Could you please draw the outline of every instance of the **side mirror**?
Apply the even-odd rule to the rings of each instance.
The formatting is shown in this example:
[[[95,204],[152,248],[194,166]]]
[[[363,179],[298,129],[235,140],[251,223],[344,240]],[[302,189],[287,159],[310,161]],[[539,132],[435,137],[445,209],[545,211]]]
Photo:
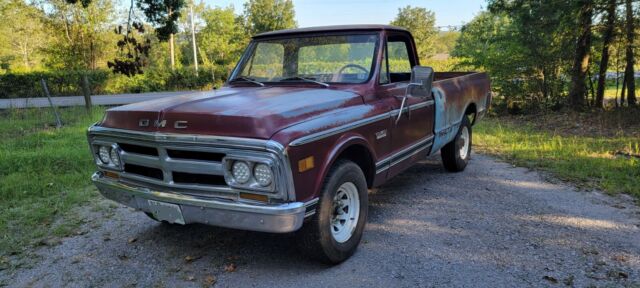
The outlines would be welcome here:
[[[415,66],[412,70],[410,83],[406,86],[405,96],[403,97],[399,113],[397,118],[395,122],[398,123],[401,118],[403,112],[405,107],[406,101],[408,97],[412,97],[427,98],[431,96],[431,93],[434,76],[434,72],[432,67],[420,66]],[[407,113],[410,118],[410,108]]]
[[[434,71],[432,67],[420,66],[415,66],[412,70],[410,83],[407,87],[406,95],[413,97],[422,97],[420,98],[430,97],[434,76]]]

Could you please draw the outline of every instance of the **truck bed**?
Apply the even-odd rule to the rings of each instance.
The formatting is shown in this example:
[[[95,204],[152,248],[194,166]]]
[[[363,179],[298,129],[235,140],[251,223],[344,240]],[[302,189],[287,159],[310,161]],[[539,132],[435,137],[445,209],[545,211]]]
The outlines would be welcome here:
[[[490,103],[490,81],[486,73],[476,72],[435,72],[434,77],[433,88],[435,104],[435,110],[434,133],[435,137],[431,155],[435,153],[441,148],[455,138],[460,124],[464,116],[468,114],[475,114],[472,124],[482,117]]]

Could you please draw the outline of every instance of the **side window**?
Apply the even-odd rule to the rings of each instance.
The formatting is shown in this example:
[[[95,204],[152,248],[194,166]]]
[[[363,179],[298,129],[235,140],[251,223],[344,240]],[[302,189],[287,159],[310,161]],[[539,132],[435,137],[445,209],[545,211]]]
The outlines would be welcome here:
[[[410,80],[412,67],[413,66],[410,51],[410,41],[405,37],[391,36],[387,42],[387,50],[389,78],[390,82],[402,82]]]

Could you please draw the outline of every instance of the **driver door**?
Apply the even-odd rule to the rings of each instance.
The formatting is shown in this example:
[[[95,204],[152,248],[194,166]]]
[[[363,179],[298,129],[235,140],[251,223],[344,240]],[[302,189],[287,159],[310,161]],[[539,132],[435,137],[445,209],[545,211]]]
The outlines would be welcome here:
[[[393,108],[391,127],[391,155],[389,172],[386,177],[390,178],[403,171],[417,161],[426,157],[433,137],[433,127],[434,103],[431,93],[424,97],[407,97],[401,112],[402,100],[407,92],[411,77],[412,68],[420,63],[415,58],[414,46],[409,36],[403,33],[391,34],[387,37],[385,51],[385,63],[382,63],[381,78],[382,86],[388,95],[392,98]]]

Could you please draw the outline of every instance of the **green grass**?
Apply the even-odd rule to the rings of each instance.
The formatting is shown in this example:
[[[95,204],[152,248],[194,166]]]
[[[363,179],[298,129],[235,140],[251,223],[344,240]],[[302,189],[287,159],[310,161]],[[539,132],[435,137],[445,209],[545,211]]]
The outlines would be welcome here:
[[[70,209],[88,200],[96,194],[89,181],[93,165],[86,139],[86,129],[92,123],[100,119],[104,110],[97,107],[90,116],[81,108],[59,109],[64,126],[61,130],[54,127],[55,119],[50,109],[29,109],[0,111],[0,200],[0,255],[22,252],[41,239],[52,236],[66,236],[83,220],[71,217]]]
[[[632,137],[599,137],[565,136],[556,135],[524,126],[517,126],[506,121],[494,118],[483,119],[474,131],[474,145],[479,152],[493,155],[516,165],[544,170],[561,179],[573,182],[585,188],[597,188],[612,194],[619,193],[628,193],[640,199],[640,159],[632,157],[623,157],[614,155],[616,151],[622,151],[636,155],[640,155],[640,139]]]
[[[609,79],[606,83],[604,94],[604,98],[607,99],[615,99],[617,94],[618,99],[620,97],[621,89],[622,89],[622,85],[621,81],[618,85],[618,87],[616,90],[616,86],[615,81]],[[636,97],[640,97],[640,79],[636,79],[636,94],[635,92]]]

